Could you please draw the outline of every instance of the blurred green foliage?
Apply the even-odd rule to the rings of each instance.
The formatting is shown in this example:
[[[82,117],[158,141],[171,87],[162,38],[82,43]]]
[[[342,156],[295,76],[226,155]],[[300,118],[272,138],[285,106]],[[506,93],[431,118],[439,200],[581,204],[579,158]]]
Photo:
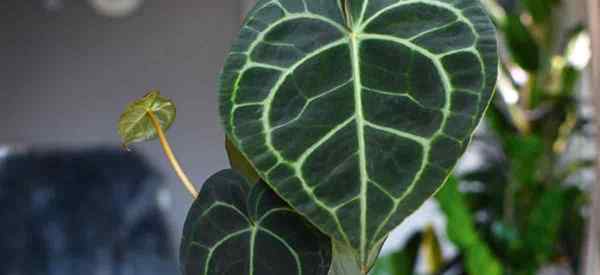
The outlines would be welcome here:
[[[582,100],[578,99],[576,87],[583,68],[581,60],[571,60],[574,54],[585,61],[585,52],[574,46],[586,31],[579,25],[565,29],[559,22],[561,0],[525,0],[505,1],[481,0],[487,5],[498,28],[503,50],[500,81],[494,101],[480,130],[474,138],[473,146],[483,148],[477,151],[481,163],[476,168],[456,172],[436,197],[441,210],[447,217],[446,232],[441,232],[457,249],[457,255],[448,259],[442,258],[442,262],[430,260],[432,250],[439,249],[439,242],[432,242],[430,228],[416,233],[400,250],[380,259],[372,271],[374,275],[451,274],[487,275],[504,274],[524,275],[535,274],[544,267],[559,266],[576,274],[580,265],[584,227],[583,210],[587,203],[584,178],[573,176],[593,165],[593,161],[584,157],[579,151],[568,150],[574,138],[585,136],[590,121],[580,113]],[[428,270],[419,274],[416,270]]]

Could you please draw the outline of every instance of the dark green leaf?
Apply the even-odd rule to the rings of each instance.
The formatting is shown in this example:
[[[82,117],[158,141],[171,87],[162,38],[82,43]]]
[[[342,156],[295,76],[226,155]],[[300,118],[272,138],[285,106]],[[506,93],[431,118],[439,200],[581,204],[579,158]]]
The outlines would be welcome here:
[[[552,13],[552,8],[556,1],[554,0],[521,0],[521,1],[536,23],[542,23],[546,21],[550,17]]]
[[[530,185],[534,183],[536,179],[536,174],[539,170],[539,161],[543,154],[544,146],[541,139],[533,134],[528,136],[510,136],[505,141],[505,149],[510,161],[511,161],[512,170],[515,180],[523,184],[528,184]]]
[[[560,76],[561,80],[560,95],[569,96],[573,96],[576,90],[576,85],[581,76],[581,72],[576,68],[572,66],[568,65],[563,68]]]
[[[232,168],[245,177],[247,181],[251,184],[256,183],[260,178],[254,168],[235,146],[228,138],[225,139],[225,145],[229,161]]]
[[[121,116],[118,123],[118,131],[123,141],[124,147],[132,143],[150,140],[157,137],[157,133],[149,116],[148,113],[152,112],[159,122],[162,130],[166,132],[175,120],[176,112],[175,104],[170,100],[161,96],[158,91],[152,91],[144,97],[129,104]]]
[[[458,183],[455,178],[450,178],[446,184],[439,192],[436,197],[442,209],[447,217],[447,233],[449,238],[461,251],[464,255],[465,259],[465,268],[469,274],[474,275],[478,274],[495,275],[503,275],[500,263],[492,253],[486,243],[482,241],[476,230],[472,215],[466,204],[464,196],[458,190]]]
[[[308,223],[305,219],[291,209],[273,192],[262,182],[253,185],[250,191],[245,179],[232,170],[224,170],[209,178],[203,186],[198,199],[194,203],[189,212],[185,224],[180,254],[183,274],[188,275],[239,275],[243,274],[270,275],[290,274],[297,275],[326,275],[330,267],[332,250],[330,239]]]
[[[220,83],[221,113],[228,135],[273,189],[293,207],[324,232],[353,249],[363,270],[368,267],[369,258],[388,233],[416,209],[440,187],[464,150],[488,103],[494,88],[498,66],[495,29],[478,0],[443,1],[439,0],[402,1],[396,0],[353,0],[344,2],[350,14],[342,14],[341,2],[330,0],[262,0],[248,16],[226,62]]]
[[[529,30],[523,24],[518,15],[508,15],[503,26],[503,31],[510,51],[515,62],[525,70],[534,72],[538,70],[540,63],[540,49]]]
[[[563,220],[564,212],[567,207],[566,203],[567,193],[565,189],[558,187],[547,191],[542,194],[540,199],[534,207],[529,217],[525,242],[526,240],[527,247],[535,257],[539,264],[544,264],[555,252],[555,245],[558,238],[558,234]]]

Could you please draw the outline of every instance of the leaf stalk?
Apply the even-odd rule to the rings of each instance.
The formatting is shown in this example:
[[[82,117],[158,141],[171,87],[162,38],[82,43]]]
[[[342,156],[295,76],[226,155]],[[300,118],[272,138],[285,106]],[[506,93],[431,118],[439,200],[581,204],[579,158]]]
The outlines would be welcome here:
[[[155,114],[148,110],[147,114],[151,121],[156,131],[159,138],[160,143],[163,149],[165,154],[174,170],[181,181],[186,188],[193,197],[194,199],[198,197],[198,192],[183,170],[173,152],[164,132],[161,128],[160,123],[158,119]]]

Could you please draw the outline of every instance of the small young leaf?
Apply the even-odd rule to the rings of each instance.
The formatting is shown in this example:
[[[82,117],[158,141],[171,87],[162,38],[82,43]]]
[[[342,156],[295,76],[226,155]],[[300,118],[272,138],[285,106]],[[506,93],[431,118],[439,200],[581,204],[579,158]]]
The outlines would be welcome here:
[[[159,123],[162,130],[167,131],[174,121],[176,116],[176,111],[175,104],[167,98],[160,96],[159,91],[151,91],[142,98],[130,103],[120,117],[118,124],[118,131],[123,141],[125,147],[132,143],[151,140],[157,137],[157,132],[148,113],[152,113]]]
[[[249,187],[244,178],[229,168],[220,172],[209,178],[202,188],[200,196],[191,207],[185,223],[180,253],[183,275],[276,275],[283,274],[306,275],[326,275],[331,265],[331,239],[319,231],[285,203],[262,181]]]

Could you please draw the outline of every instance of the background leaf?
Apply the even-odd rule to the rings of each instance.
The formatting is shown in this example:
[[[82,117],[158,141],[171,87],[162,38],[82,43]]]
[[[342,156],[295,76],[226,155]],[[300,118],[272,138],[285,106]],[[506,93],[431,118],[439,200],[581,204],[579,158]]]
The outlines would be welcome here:
[[[563,225],[565,211],[567,210],[566,201],[569,197],[569,189],[558,187],[553,190],[549,190],[543,193],[536,206],[533,208],[528,220],[528,225],[525,239],[527,247],[535,257],[536,261],[541,264],[545,263],[554,254],[556,242],[559,236],[561,226]]]
[[[530,32],[523,24],[519,16],[515,15],[508,15],[505,19],[504,24],[502,27],[504,35],[507,41],[507,45],[512,55],[513,59],[519,66],[528,71],[534,72],[537,71],[540,65],[540,48]]]
[[[546,21],[551,16],[552,12],[552,6],[556,4],[560,0],[521,0],[521,1],[531,15],[533,19],[536,23],[542,23]]]
[[[503,275],[501,263],[495,257],[487,245],[480,238],[476,230],[473,218],[463,196],[458,190],[458,183],[456,179],[451,177],[443,188],[439,192],[436,197],[447,218],[447,232],[449,239],[463,252],[465,259],[465,268],[468,273],[472,275],[480,274],[493,275]]]

